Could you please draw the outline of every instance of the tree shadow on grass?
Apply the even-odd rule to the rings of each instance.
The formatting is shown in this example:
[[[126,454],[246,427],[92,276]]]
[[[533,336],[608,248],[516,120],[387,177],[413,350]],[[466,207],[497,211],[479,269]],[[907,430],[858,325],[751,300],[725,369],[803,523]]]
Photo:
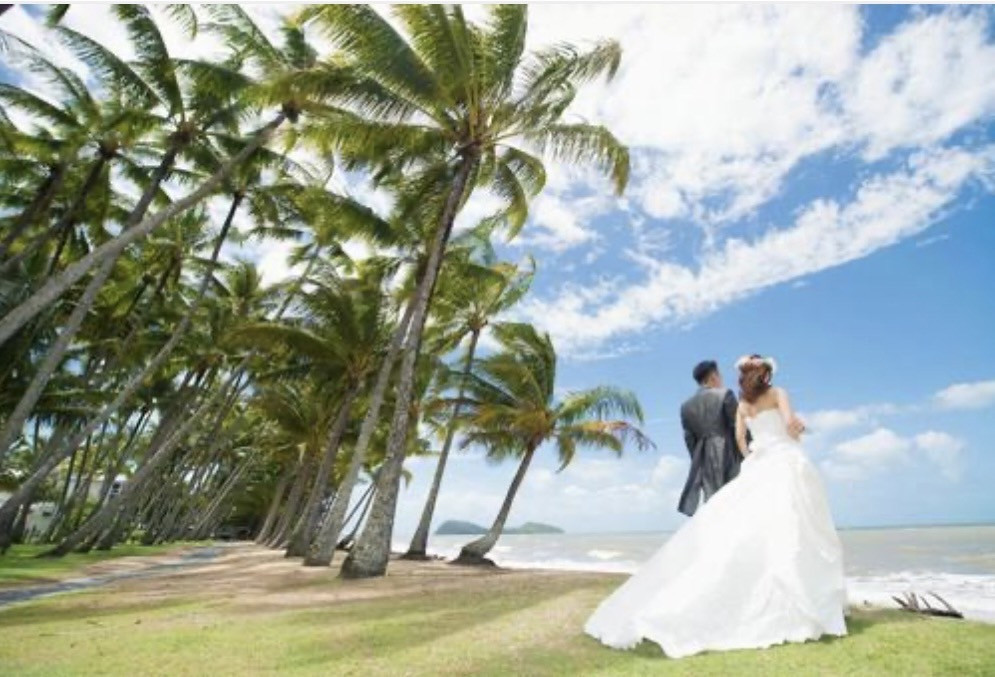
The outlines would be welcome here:
[[[560,583],[530,592],[526,600],[516,595],[514,604],[508,602],[500,585],[493,590],[453,591],[449,594],[409,595],[399,599],[359,600],[327,609],[298,613],[290,622],[295,624],[327,628],[335,634],[334,638],[311,640],[287,653],[284,664],[288,668],[312,668],[317,665],[325,665],[333,671],[338,663],[361,662],[366,659],[383,660],[389,656],[491,623],[505,616],[519,613],[584,588],[573,583]]]
[[[94,622],[101,618],[140,613],[151,613],[177,607],[187,606],[196,600],[185,598],[142,599],[107,603],[108,597],[105,593],[81,593],[72,593],[53,599],[47,599],[15,604],[0,611],[0,635],[5,628],[39,624],[65,622]]]

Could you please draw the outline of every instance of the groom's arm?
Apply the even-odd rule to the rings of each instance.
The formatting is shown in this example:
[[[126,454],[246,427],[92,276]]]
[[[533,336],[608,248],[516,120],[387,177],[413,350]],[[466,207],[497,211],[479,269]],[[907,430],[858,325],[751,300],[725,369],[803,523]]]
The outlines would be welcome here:
[[[739,413],[739,404],[737,399],[732,390],[728,390],[723,401],[723,417],[727,425],[729,430],[733,431],[737,446],[742,456],[745,456],[748,452],[748,447],[750,440],[749,433]]]
[[[737,419],[738,401],[732,390],[727,390],[726,394],[723,401],[723,416],[727,425],[729,430],[735,430]]]
[[[697,438],[693,432],[688,421],[686,409],[682,405],[681,412],[681,422],[683,430],[685,442],[689,453],[692,457],[697,443]]]

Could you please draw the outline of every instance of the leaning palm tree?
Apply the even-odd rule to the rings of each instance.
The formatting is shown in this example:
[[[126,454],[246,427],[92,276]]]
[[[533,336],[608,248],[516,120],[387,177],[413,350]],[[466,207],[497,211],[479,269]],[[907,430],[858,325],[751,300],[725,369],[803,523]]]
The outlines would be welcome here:
[[[377,481],[376,496],[365,527],[342,570],[349,577],[379,576],[386,571],[412,399],[415,365],[432,295],[457,213],[478,187],[486,186],[508,203],[501,217],[513,234],[525,224],[529,200],[543,188],[546,173],[537,152],[572,163],[593,164],[611,177],[618,193],[628,181],[629,159],[627,149],[603,126],[563,123],[563,115],[581,84],[600,76],[612,77],[620,62],[620,46],[614,41],[599,43],[586,53],[564,44],[524,56],[527,15],[526,6],[500,5],[489,7],[487,23],[479,26],[466,21],[460,6],[412,5],[394,7],[395,25],[367,5],[323,5],[305,9],[303,16],[315,22],[342,51],[355,71],[379,82],[396,104],[375,109],[366,106],[361,113],[381,120],[376,124],[340,124],[332,117],[326,122],[338,131],[338,147],[345,158],[373,148],[392,160],[398,172],[411,177],[407,198],[399,201],[421,216],[415,222],[431,224],[424,236],[427,261],[412,303],[411,325],[403,346],[387,459]],[[389,125],[387,139],[381,132]]]
[[[248,338],[287,347],[308,360],[326,383],[335,383],[340,392],[336,412],[328,426],[320,462],[302,512],[294,530],[287,552],[287,556],[304,556],[317,526],[321,504],[355,403],[380,357],[388,327],[380,280],[360,280],[335,281],[334,288],[320,286],[303,299],[308,316],[305,324],[273,323],[247,327],[243,332]]]
[[[495,317],[512,307],[528,292],[535,269],[522,272],[514,265],[501,263],[484,266],[468,260],[462,265],[453,265],[444,270],[440,278],[440,291],[433,310],[441,327],[441,344],[447,348],[456,347],[468,338],[463,364],[463,376],[468,376],[472,367],[481,335]],[[434,474],[419,523],[405,556],[409,559],[424,559],[435,506],[455,436],[463,392],[459,387]]]
[[[461,425],[465,427],[463,444],[483,446],[492,460],[519,458],[519,465],[492,526],[484,536],[464,546],[455,562],[461,564],[489,563],[485,556],[493,548],[501,534],[515,498],[536,451],[546,442],[555,443],[561,470],[571,463],[579,447],[606,449],[620,455],[629,440],[642,450],[653,444],[631,421],[643,422],[642,411],[637,399],[631,392],[603,386],[572,394],[557,402],[555,396],[556,354],[548,334],[540,334],[529,324],[506,324],[494,329],[503,350],[477,362],[464,382],[466,414],[461,417]]]
[[[303,115],[317,115],[342,120],[332,102],[340,100],[381,110],[393,105],[373,79],[356,77],[353,70],[335,62],[321,62],[299,26],[289,22],[282,27],[282,44],[274,44],[237,5],[216,5],[209,8],[216,21],[206,29],[219,31],[239,58],[235,64],[181,61],[175,66],[194,81],[206,100],[217,100],[230,93],[236,93],[244,116],[269,113],[269,119],[260,118],[261,126],[246,136],[237,153],[222,157],[216,169],[193,190],[155,213],[144,217],[131,227],[105,242],[58,273],[51,276],[35,291],[0,319],[0,345],[61,296],[92,269],[116,258],[130,245],[143,239],[173,217],[195,206],[214,194],[225,179],[268,143],[285,122],[295,123]],[[382,146],[384,142],[374,133],[371,138]]]

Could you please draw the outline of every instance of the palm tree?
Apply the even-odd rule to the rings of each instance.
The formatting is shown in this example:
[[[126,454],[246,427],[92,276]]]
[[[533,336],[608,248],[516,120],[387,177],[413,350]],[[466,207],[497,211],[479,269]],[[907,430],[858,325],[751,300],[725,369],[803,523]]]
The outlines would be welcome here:
[[[0,508],[0,548],[9,543],[8,525],[11,514],[32,490],[60,461],[77,448],[79,444],[113,416],[138,390],[146,378],[154,374],[166,361],[185,335],[192,323],[195,312],[204,299],[214,277],[214,269],[217,265],[221,249],[232,226],[234,211],[230,210],[215,241],[208,264],[190,305],[168,339],[148,362],[126,383],[113,400],[62,445],[51,452],[46,460]]]
[[[287,552],[287,556],[305,556],[320,517],[320,506],[346,430],[355,401],[380,358],[387,331],[384,302],[379,279],[335,282],[334,288],[322,286],[305,296],[304,304],[309,316],[303,327],[285,323],[258,325],[245,328],[247,338],[288,347],[309,361],[322,381],[335,383],[339,394],[336,412],[327,430],[320,463],[299,521],[296,526]]]
[[[0,345],[7,341],[16,331],[56,300],[92,269],[116,258],[126,247],[146,237],[170,219],[198,204],[213,194],[224,179],[266,145],[285,121],[296,122],[302,115],[313,114],[334,119],[336,109],[327,102],[337,99],[383,109],[383,91],[373,80],[355,77],[351,70],[333,62],[320,62],[301,29],[290,22],[282,26],[283,44],[275,46],[237,5],[216,5],[209,8],[216,21],[205,28],[219,32],[239,57],[236,65],[184,61],[175,67],[187,73],[207,101],[214,102],[236,94],[244,117],[254,111],[277,110],[254,132],[244,136],[247,140],[237,153],[219,162],[217,169],[194,190],[156,213],[144,218],[49,278],[32,294],[0,319]],[[251,70],[255,78],[247,76],[245,70]]]
[[[540,334],[529,324],[507,324],[493,329],[503,350],[476,362],[464,384],[466,413],[459,422],[465,427],[463,444],[483,446],[491,459],[520,458],[519,465],[499,511],[488,533],[463,547],[455,563],[476,564],[489,562],[484,558],[500,537],[514,500],[536,451],[547,441],[556,445],[561,470],[573,461],[578,447],[603,448],[620,455],[630,439],[640,450],[652,446],[652,442],[630,421],[642,422],[642,411],[637,399],[631,392],[603,386],[572,394],[557,402],[555,395],[556,354],[548,334]]]
[[[525,6],[499,5],[489,7],[487,23],[481,27],[467,22],[459,6],[409,5],[393,9],[406,37],[374,9],[365,5],[323,5],[306,9],[302,17],[313,20],[344,53],[352,69],[379,82],[396,103],[378,111],[367,106],[363,113],[383,119],[383,125],[340,125],[340,149],[347,158],[355,148],[374,147],[391,159],[399,170],[415,176],[408,201],[431,227],[426,234],[427,262],[414,299],[411,326],[404,343],[387,459],[377,481],[376,495],[366,526],[344,565],[342,574],[353,577],[379,576],[386,570],[413,392],[415,364],[433,290],[457,213],[478,186],[488,186],[508,203],[503,219],[514,234],[526,221],[529,198],[540,191],[546,178],[541,160],[526,148],[571,162],[592,163],[610,175],[618,192],[626,185],[629,166],[628,151],[603,127],[585,124],[564,124],[561,120],[581,83],[603,75],[611,77],[619,65],[620,49],[616,42],[601,43],[585,54],[563,45],[523,57],[528,12]],[[385,145],[381,131],[389,124],[390,132]]]
[[[445,329],[442,337],[443,345],[458,346],[465,338],[469,338],[463,364],[463,379],[468,376],[473,365],[480,336],[493,318],[514,305],[528,292],[535,269],[522,273],[513,265],[502,263],[484,267],[468,261],[468,265],[451,266],[444,270],[440,280],[440,292],[434,306],[434,312]],[[463,391],[461,379],[432,482],[419,523],[405,556],[409,559],[424,559],[434,510],[456,431],[456,422],[459,418]]]
[[[138,170],[139,185],[146,184],[140,197],[124,220],[122,228],[126,231],[141,221],[180,154],[195,140],[199,132],[206,131],[220,121],[234,124],[234,115],[220,115],[216,99],[210,97],[211,111],[187,111],[187,97],[176,75],[176,70],[160,33],[147,7],[118,5],[114,10],[124,22],[140,57],[134,69],[91,39],[61,26],[54,27],[70,46],[104,76],[105,84],[117,92],[128,92],[130,106],[140,112],[147,106],[163,108],[176,127],[165,140],[165,150],[147,182]],[[35,377],[0,433],[0,458],[4,454],[26,420],[49,380],[62,361],[72,341],[97,299],[98,294],[112,274],[118,256],[103,260],[81,294],[58,336],[38,368]],[[109,138],[97,138],[97,156],[79,194],[55,226],[57,235],[68,226],[102,175],[109,185],[108,163],[119,155],[120,138],[115,128]],[[60,79],[75,84],[74,93],[88,104],[84,109],[92,115],[92,111],[99,110],[80,83],[64,69],[55,69]],[[54,268],[62,247],[60,242],[49,270]],[[147,126],[153,116],[145,115],[141,118]],[[204,97],[190,96],[191,100],[203,102]],[[36,57],[35,61],[47,66],[47,61]],[[202,113],[207,119],[203,123],[198,119]],[[21,99],[31,95],[20,91]]]

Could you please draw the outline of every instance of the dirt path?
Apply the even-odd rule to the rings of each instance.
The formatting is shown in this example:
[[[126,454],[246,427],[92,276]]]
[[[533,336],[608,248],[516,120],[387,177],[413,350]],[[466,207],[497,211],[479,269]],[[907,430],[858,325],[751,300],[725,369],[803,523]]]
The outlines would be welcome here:
[[[163,575],[180,568],[194,566],[201,562],[216,558],[224,546],[200,546],[183,551],[155,556],[142,556],[126,557],[92,564],[85,567],[75,574],[63,580],[42,584],[19,585],[9,588],[0,590],[0,609],[13,604],[51,595],[102,586],[118,581]]]

